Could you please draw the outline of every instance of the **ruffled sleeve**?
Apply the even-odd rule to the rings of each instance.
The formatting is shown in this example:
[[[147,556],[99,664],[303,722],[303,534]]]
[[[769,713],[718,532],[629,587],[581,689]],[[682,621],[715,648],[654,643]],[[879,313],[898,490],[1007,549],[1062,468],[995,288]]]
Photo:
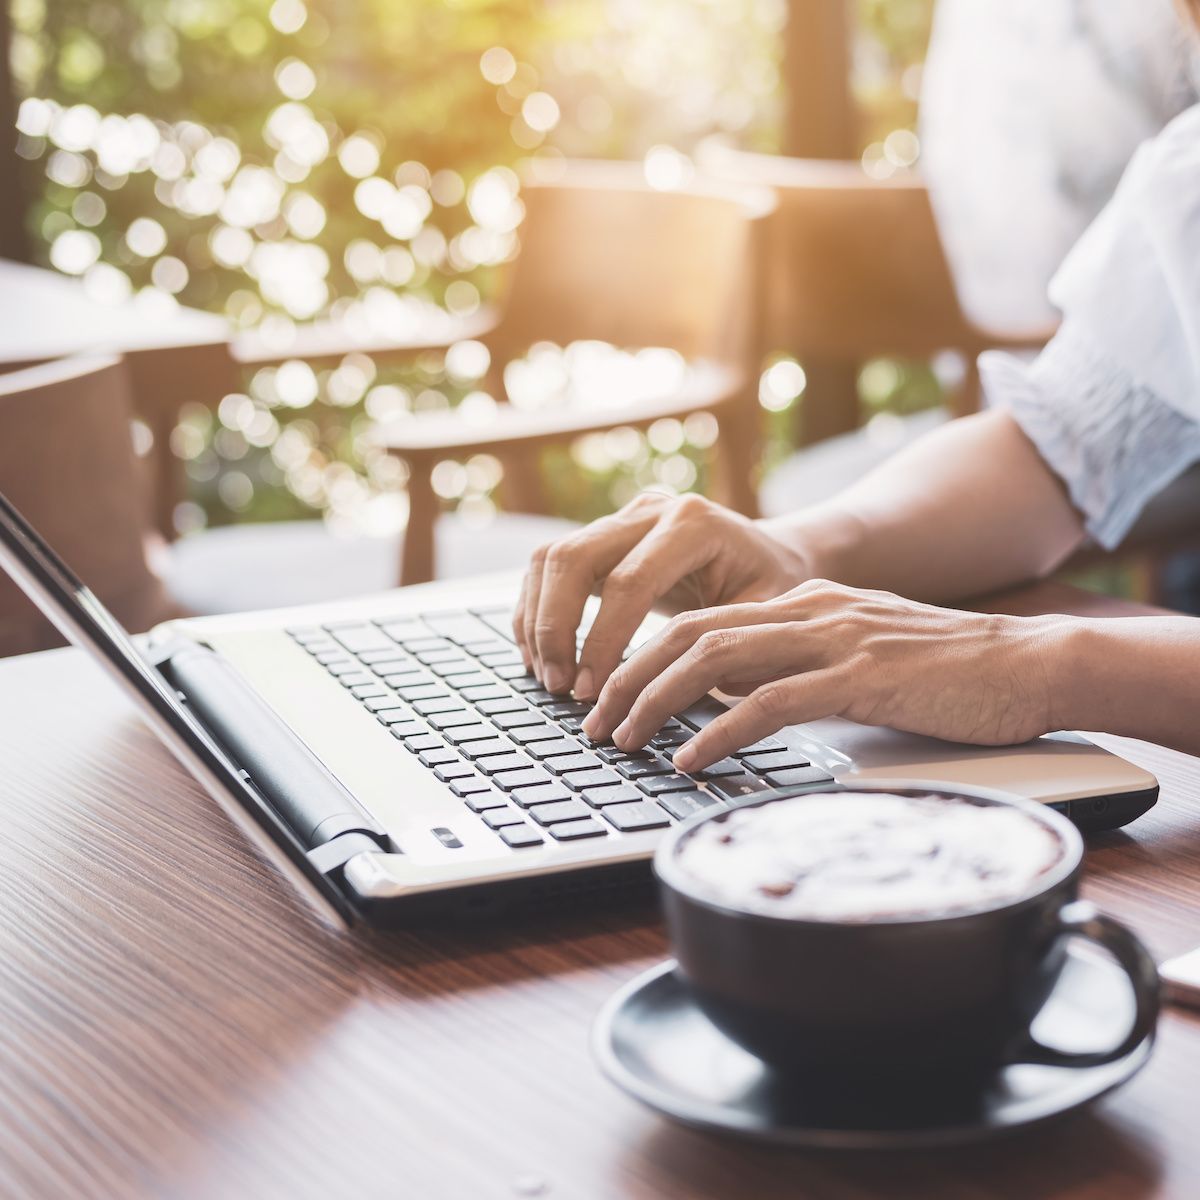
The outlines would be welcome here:
[[[1062,479],[1092,538],[1108,550],[1118,545],[1149,501],[1192,463],[1200,460],[1200,423],[1174,408],[1108,358],[1083,330],[1068,321],[1032,365],[1006,353],[988,352],[980,357],[980,370],[989,405],[1007,407],[1052,470]]]

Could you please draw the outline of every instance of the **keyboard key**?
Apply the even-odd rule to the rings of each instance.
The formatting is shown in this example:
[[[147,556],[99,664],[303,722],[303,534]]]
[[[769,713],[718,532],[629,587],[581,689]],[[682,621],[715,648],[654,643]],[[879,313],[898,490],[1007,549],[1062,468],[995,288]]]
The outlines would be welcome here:
[[[405,687],[426,685],[436,685],[437,682],[433,676],[423,669],[410,669],[382,671],[377,672],[390,687]]]
[[[527,808],[537,804],[566,801],[573,799],[571,792],[558,783],[547,783],[535,786],[519,788],[512,792],[511,799],[521,807]]]
[[[429,635],[412,638],[398,639],[407,651],[414,653],[427,650],[449,648],[450,644],[445,638]]]
[[[373,697],[390,695],[389,690],[377,681],[371,683],[358,685],[350,689],[352,695],[360,699],[367,699]]]
[[[784,787],[832,782],[833,778],[828,772],[814,765],[771,772],[767,776],[768,783],[776,787]]]
[[[577,742],[559,737],[552,740],[536,740],[526,746],[526,752],[536,759],[541,760],[575,754],[580,750]],[[522,740],[517,738],[514,733],[514,740]]]
[[[386,635],[397,642],[404,642],[415,639],[420,639],[429,635],[428,627],[418,619],[408,620],[386,621],[378,622]]]
[[[592,788],[616,785],[621,785],[620,777],[610,770],[602,768],[570,772],[562,776],[562,781],[569,787],[577,792]]]
[[[406,743],[414,737],[423,737],[429,734],[428,728],[421,723],[414,721],[404,721],[392,725],[389,730],[392,736]],[[440,739],[434,744],[441,744]]]
[[[463,754],[472,761],[513,753],[514,746],[506,740],[494,736],[475,740],[472,736],[468,735],[456,741],[456,737],[464,731],[459,730],[447,731],[448,738],[459,745]],[[522,761],[527,764],[529,760],[522,757]]]
[[[484,743],[490,743],[490,749],[483,749],[481,753],[470,753],[469,758],[482,757],[488,753],[504,753],[512,750],[511,744],[496,738],[496,731],[491,726],[480,723],[476,720],[474,723],[444,730],[444,737],[452,744],[458,746],[469,744],[480,747]]]
[[[559,749],[553,753],[568,753],[580,749],[577,743],[563,738],[561,730],[556,726],[540,720],[537,724],[523,725],[509,731],[508,736],[522,745],[539,742],[545,744],[551,742],[561,746],[565,744],[566,749]]]
[[[510,736],[517,741],[541,740],[560,736],[559,729],[544,722],[535,710],[523,706],[523,711],[501,712],[493,714],[491,718],[495,725],[510,732]],[[526,737],[519,736],[514,730],[519,730],[530,735]]]
[[[693,731],[685,729],[672,730],[654,735],[649,742],[650,747],[660,750],[673,749],[690,739],[693,735]]]
[[[362,673],[361,665],[353,660],[341,658],[324,664],[326,672],[336,677],[353,673],[358,674]]]
[[[431,682],[427,684],[415,685],[407,685],[397,688],[398,694],[408,701],[448,697],[449,692],[443,685]]]
[[[583,790],[582,797],[591,807],[600,808],[613,805],[644,801],[645,795],[632,785],[623,784],[615,786],[591,787]]]
[[[387,694],[380,696],[369,697],[363,700],[363,704],[369,711],[374,712],[393,710],[410,711],[406,703],[397,696]]]
[[[507,681],[510,687],[516,692],[527,695],[542,690],[540,682],[532,676],[526,674],[519,677],[511,679]]]
[[[377,684],[376,676],[364,671],[357,671],[355,672],[350,672],[337,676],[338,682],[348,689],[361,685],[368,684]]]
[[[743,765],[734,759],[729,757],[722,759],[701,771],[695,773],[697,778],[707,780],[715,779],[724,776],[738,775],[744,773],[745,769]]]
[[[511,770],[500,772],[492,778],[496,786],[506,791],[515,791],[523,788],[549,784],[553,782],[552,778],[540,768],[531,766],[518,770]]]
[[[582,717],[592,710],[593,705],[572,701],[563,701],[558,703],[548,704],[541,706],[544,714],[552,720],[558,720],[569,717]]]
[[[492,662],[488,663],[493,672],[501,679],[508,680],[522,678],[526,675],[523,664],[517,654],[515,662]],[[486,657],[492,660],[495,656],[490,655]]]
[[[603,810],[603,815],[614,827],[623,832],[631,832],[666,827],[671,823],[669,818],[659,806],[649,801],[638,803],[609,806]]]
[[[406,748],[412,752],[417,752],[439,748],[444,745],[441,738],[433,734],[420,734],[412,736],[403,739]]]
[[[614,764],[616,770],[624,777],[636,780],[656,775],[667,775],[675,773],[673,765],[668,761],[656,758],[627,761],[619,761]]]
[[[456,672],[445,675],[445,682],[450,686],[462,692],[473,688],[499,686],[493,684],[491,678],[475,670],[471,673]],[[466,698],[480,698],[470,696]]]
[[[487,676],[479,674],[477,664],[456,652],[453,658],[427,664],[427,669],[437,676],[447,678],[458,676],[472,675],[485,682],[489,681]]]
[[[600,758],[607,763],[614,764],[625,762],[652,762],[659,761],[659,757],[655,752],[647,750],[628,751],[622,750],[610,744],[596,746],[595,751]]]
[[[571,734],[582,734],[583,717],[567,717],[558,722],[562,729]]]
[[[360,660],[368,664],[377,675],[384,676],[391,674],[403,674],[419,670],[412,661],[405,658],[386,657],[385,652],[378,652],[378,655],[360,655]]]
[[[676,719],[695,730],[700,730],[727,711],[728,707],[711,697],[705,697],[678,714]]]
[[[658,804],[677,820],[683,820],[697,812],[714,807],[723,807],[721,801],[701,791],[694,791],[667,794],[658,799]]]
[[[591,816],[583,819],[570,821],[550,826],[549,831],[554,838],[561,841],[567,841],[606,835],[606,829]]]
[[[440,695],[435,697],[425,698],[418,698],[411,706],[416,712],[426,715],[440,714],[455,711],[465,711],[461,701],[456,697],[445,695]]]
[[[508,807],[491,809],[481,814],[484,821],[491,829],[498,829],[508,826],[525,824],[523,814],[517,810]]]
[[[377,720],[388,727],[393,736],[402,740],[410,736],[426,733],[426,727],[421,723],[407,718],[402,710],[394,710],[377,714]]]
[[[413,656],[421,663],[430,664],[453,661],[461,661],[463,657],[460,651],[455,647],[447,645],[446,647],[419,651]]]
[[[326,628],[333,638],[352,653],[375,650],[396,650],[395,644],[383,631],[374,626],[365,623]]]
[[[443,747],[422,751],[418,755],[418,759],[424,766],[432,768],[461,761],[451,749]]]
[[[494,649],[482,649],[474,645],[466,648],[481,662],[493,668],[515,664],[523,664],[520,653],[510,645],[505,648],[501,648],[502,644],[496,641]],[[521,677],[526,674],[522,665],[521,670],[504,677],[509,678]]]
[[[647,794],[655,796],[670,792],[695,790],[695,781],[686,776],[679,774],[646,777],[639,780],[637,786]]]
[[[587,770],[601,767],[603,763],[594,755],[587,752],[565,754],[552,758],[546,759],[543,765],[555,775],[561,775],[571,771]]]
[[[522,848],[542,844],[544,838],[528,824],[523,824],[519,826],[509,826],[498,831],[500,837],[512,848]]]
[[[511,707],[493,709],[493,711],[512,711],[512,706],[525,707],[502,685],[491,683],[485,685],[459,686],[461,681],[455,678],[454,682],[463,698],[478,706],[483,713],[489,711],[482,706],[485,702],[495,704],[503,703]]]
[[[441,782],[450,782],[455,780],[471,778],[475,776],[475,771],[471,764],[467,763],[456,757],[454,761],[441,765],[436,766],[433,773]]]
[[[429,724],[438,730],[469,726],[475,726],[486,731],[482,736],[491,736],[492,732],[489,727],[483,725],[479,720],[478,714],[465,708],[454,710],[437,712],[428,715]]]
[[[810,766],[809,762],[802,754],[786,749],[781,750],[755,753],[739,752],[746,766],[758,773],[791,768],[800,768]]]
[[[527,701],[540,707],[547,705],[561,702],[563,697],[539,687],[535,689],[525,691],[524,696]],[[519,681],[512,681],[509,685],[516,689]]]
[[[357,667],[357,660],[347,658],[346,651],[340,647],[333,648],[317,652],[313,656],[317,662],[327,667],[334,663],[343,662],[354,663]]]
[[[533,719],[541,720],[540,715],[532,710],[518,697],[507,694],[492,699],[479,697],[472,695],[469,689],[461,693],[463,698],[472,702],[479,712],[485,715],[492,716],[503,713],[526,713],[531,714]]]
[[[529,760],[524,755],[515,753],[488,756],[478,761],[478,768],[486,774],[493,775],[523,769],[531,765]],[[468,751],[477,744],[473,743],[464,749]]]
[[[529,813],[538,824],[548,826],[570,820],[590,817],[590,811],[587,805],[577,799],[551,803],[543,803],[530,808]]]
[[[302,645],[325,640],[328,635],[321,629],[317,627],[292,627],[285,631],[296,641]]]
[[[502,794],[490,788],[486,790],[476,790],[463,794],[464,804],[473,811],[478,812],[488,811],[507,806],[507,800]],[[452,790],[455,784],[451,784]]]
[[[740,775],[723,777],[711,782],[710,786],[715,792],[728,799],[734,799],[771,790],[771,785],[760,777],[748,773]]]
[[[494,635],[492,630],[477,617],[468,611],[451,611],[442,613],[422,613],[424,622],[437,634],[459,644],[491,639]]]

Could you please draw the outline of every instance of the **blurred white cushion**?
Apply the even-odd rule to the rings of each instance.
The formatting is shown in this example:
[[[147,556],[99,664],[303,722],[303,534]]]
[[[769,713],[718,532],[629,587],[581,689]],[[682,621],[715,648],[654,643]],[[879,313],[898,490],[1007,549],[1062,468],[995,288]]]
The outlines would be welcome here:
[[[190,534],[171,546],[159,568],[170,595],[185,609],[196,614],[249,611],[313,603],[382,591],[397,586],[402,537],[336,537],[320,520],[233,525]],[[469,526],[453,515],[441,516],[435,534],[437,579],[458,578],[523,566],[536,546],[577,529],[576,523],[556,518],[521,514],[502,514],[484,527]]]
[[[780,516],[828,499],[859,479],[900,449],[950,419],[946,409],[938,408],[907,416],[880,413],[860,429],[828,439],[799,451],[787,458],[767,476],[760,490],[760,506],[764,517]]]

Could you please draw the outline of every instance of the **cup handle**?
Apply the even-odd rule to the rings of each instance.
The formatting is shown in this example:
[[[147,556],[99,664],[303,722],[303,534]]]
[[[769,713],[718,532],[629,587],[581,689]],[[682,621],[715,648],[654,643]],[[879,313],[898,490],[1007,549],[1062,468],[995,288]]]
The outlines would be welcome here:
[[[1135,1014],[1131,1029],[1121,1043],[1110,1050],[1074,1052],[1061,1050],[1041,1044],[1031,1034],[1027,1034],[1010,1061],[1067,1067],[1083,1068],[1104,1065],[1127,1055],[1155,1030],[1161,1003],[1159,979],[1155,963],[1147,950],[1132,932],[1119,922],[1099,912],[1089,901],[1074,901],[1064,906],[1057,914],[1055,938],[1082,937],[1098,945],[1109,953],[1128,976],[1135,992]]]

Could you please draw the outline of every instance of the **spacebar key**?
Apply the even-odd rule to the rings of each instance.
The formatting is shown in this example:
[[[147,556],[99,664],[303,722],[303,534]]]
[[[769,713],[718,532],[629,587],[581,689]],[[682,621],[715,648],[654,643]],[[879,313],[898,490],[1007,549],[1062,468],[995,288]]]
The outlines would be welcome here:
[[[729,711],[728,707],[710,696],[706,696],[676,715],[678,719],[694,730],[701,730],[717,718]]]

